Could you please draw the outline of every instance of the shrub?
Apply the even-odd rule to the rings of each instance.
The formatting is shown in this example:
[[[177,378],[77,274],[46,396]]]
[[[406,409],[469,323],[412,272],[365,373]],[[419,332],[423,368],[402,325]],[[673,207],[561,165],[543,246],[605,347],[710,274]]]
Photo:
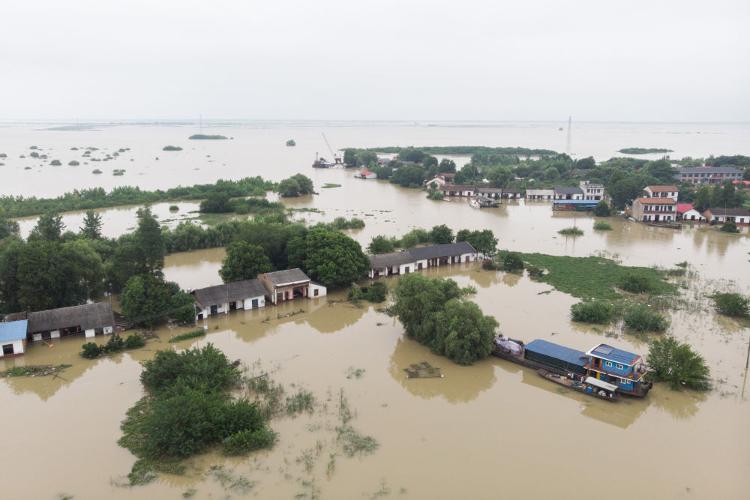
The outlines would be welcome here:
[[[482,262],[482,268],[485,270],[496,270],[499,268],[496,262],[492,259],[484,259]]]
[[[609,204],[606,201],[602,200],[594,207],[594,215],[601,217],[607,217],[611,216],[611,209]]]
[[[524,263],[519,253],[513,252],[507,252],[503,257],[503,270],[510,272],[519,271],[524,269]]]
[[[146,340],[141,334],[137,333],[130,335],[125,339],[124,344],[124,349],[132,349],[139,348],[145,346]]]
[[[559,234],[567,236],[580,236],[584,234],[584,232],[580,229],[576,227],[569,227],[558,231]]]
[[[177,335],[171,338],[170,338],[168,342],[173,343],[194,338],[205,336],[205,331],[201,328],[197,329],[181,334]]]
[[[684,387],[696,390],[710,390],[710,371],[701,355],[693,351],[689,345],[678,341],[672,337],[666,337],[652,342],[649,347],[648,364],[651,369],[649,377],[656,381],[667,381],[672,389],[678,389]]]
[[[277,441],[277,434],[266,426],[259,429],[249,429],[237,432],[224,439],[222,446],[224,453],[228,455],[237,455],[260,449],[271,447]]]
[[[103,348],[104,353],[113,353],[121,351],[125,348],[125,343],[121,336],[117,334],[112,334]]]
[[[171,212],[175,212],[179,211],[179,206],[175,205],[170,205],[169,207],[169,211]]]
[[[750,314],[750,300],[738,293],[717,293],[712,296],[716,310],[721,314],[733,317],[748,317]]]
[[[98,357],[102,354],[102,349],[97,343],[89,342],[82,345],[82,349],[81,356],[88,359],[94,359]]]
[[[668,321],[663,315],[650,309],[646,306],[642,305],[637,305],[630,308],[626,313],[624,317],[625,326],[631,330],[638,332],[663,332],[668,326]]]
[[[180,353],[172,351],[158,351],[153,359],[144,362],[140,379],[146,389],[155,394],[180,384],[186,384],[192,387],[201,387],[213,390],[229,389],[239,383],[240,375],[238,368],[229,362],[224,353],[209,344],[202,348],[189,349]]]
[[[536,266],[530,265],[526,267],[529,277],[533,279],[539,279],[543,277],[544,275],[544,270],[541,268]]]
[[[615,311],[613,304],[599,300],[578,303],[571,306],[571,316],[573,321],[587,323],[606,324],[612,321]]]
[[[604,221],[596,221],[594,224],[594,230],[602,231],[611,230],[612,230],[612,226],[608,223]]]
[[[738,233],[740,232],[735,222],[731,221],[727,221],[721,226],[720,231],[728,233]]]
[[[444,198],[443,192],[434,189],[430,189],[428,193],[427,198],[431,200],[443,200]]]
[[[618,287],[626,291],[633,293],[643,293],[652,291],[654,289],[653,280],[644,274],[632,274],[632,273],[624,276],[618,284]]]

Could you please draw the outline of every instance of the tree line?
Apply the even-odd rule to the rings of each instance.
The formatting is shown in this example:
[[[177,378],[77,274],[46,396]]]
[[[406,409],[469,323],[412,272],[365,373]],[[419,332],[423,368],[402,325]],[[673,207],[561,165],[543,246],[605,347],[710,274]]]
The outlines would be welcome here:
[[[373,237],[367,248],[368,252],[372,254],[388,253],[401,249],[409,249],[421,244],[444,244],[456,242],[467,241],[480,253],[491,257],[496,251],[498,241],[491,230],[473,230],[463,229],[454,234],[453,230],[445,225],[436,225],[429,230],[417,228],[410,231],[399,238],[378,235]]]

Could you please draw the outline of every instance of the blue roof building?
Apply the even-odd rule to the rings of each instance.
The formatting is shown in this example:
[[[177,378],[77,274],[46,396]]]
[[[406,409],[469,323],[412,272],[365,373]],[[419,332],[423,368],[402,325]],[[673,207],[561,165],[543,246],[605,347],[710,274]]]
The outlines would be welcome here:
[[[606,344],[599,344],[585,353],[588,359],[587,368],[591,377],[618,385],[621,393],[636,395],[645,395],[652,385],[644,380],[646,369],[643,364],[641,356]]]
[[[585,374],[588,361],[586,353],[541,339],[537,339],[525,345],[525,358],[529,360],[537,362],[543,365],[549,366],[570,372]]]
[[[4,322],[0,323],[0,357],[19,355],[24,353],[28,329],[28,320],[20,320],[18,321]]]

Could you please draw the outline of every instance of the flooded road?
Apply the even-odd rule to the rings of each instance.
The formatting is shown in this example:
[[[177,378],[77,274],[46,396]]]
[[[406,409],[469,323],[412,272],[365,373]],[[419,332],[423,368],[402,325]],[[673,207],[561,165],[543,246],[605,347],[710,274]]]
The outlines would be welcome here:
[[[75,338],[30,347],[25,356],[0,362],[0,371],[15,365],[71,364],[56,377],[0,379],[0,428],[5,429],[0,465],[4,477],[14,478],[3,486],[2,499],[55,499],[66,493],[77,499],[215,498],[580,498],[582,493],[606,491],[614,499],[712,498],[744,499],[750,486],[750,408],[745,364],[750,336],[750,325],[714,315],[705,296],[717,288],[750,291],[750,239],[747,234],[727,235],[705,226],[673,231],[610,218],[613,231],[594,233],[592,217],[553,214],[549,204],[507,203],[495,210],[474,210],[464,203],[427,201],[423,192],[353,178],[350,170],[309,170],[309,150],[280,150],[305,162],[288,173],[305,172],[319,186],[326,182],[343,184],[341,188],[319,189],[320,195],[284,202],[291,208],[315,207],[323,213],[299,212],[294,216],[312,222],[343,216],[363,218],[366,228],[348,233],[364,245],[376,234],[401,235],[410,229],[444,223],[455,229],[493,229],[501,248],[564,255],[606,254],[629,264],[670,266],[686,260],[694,277],[687,279],[667,332],[694,345],[711,366],[715,389],[709,393],[675,392],[659,383],[644,400],[626,400],[613,404],[568,391],[517,365],[493,358],[462,368],[405,337],[399,323],[365,302],[360,307],[344,302],[341,294],[252,311],[242,311],[207,321],[207,337],[169,345],[168,338],[187,329],[164,329],[142,349],[99,360],[85,360],[78,355],[83,339]],[[318,400],[314,414],[272,421],[281,439],[273,449],[234,459],[208,453],[190,461],[185,476],[164,476],[144,487],[121,486],[135,458],[116,443],[126,410],[142,396],[139,362],[150,358],[157,349],[184,348],[210,342],[250,367],[259,360],[278,382],[310,389]],[[524,340],[542,338],[583,350],[603,341],[643,354],[648,350],[644,339],[623,333],[619,327],[587,327],[569,321],[569,307],[578,300],[521,276],[466,266],[428,270],[428,275],[449,277],[477,289],[474,299],[484,313],[496,317],[504,334]],[[165,275],[187,289],[216,284],[224,249],[210,249],[167,256]],[[342,389],[355,413],[353,425],[380,445],[371,455],[346,457],[335,442],[336,403]],[[105,232],[113,236],[134,226],[134,207],[104,211]],[[175,173],[200,161],[188,159],[181,167],[177,161],[143,186],[201,182]],[[443,379],[407,379],[403,370],[411,364],[425,362],[442,369]],[[450,129],[417,128],[409,143],[448,142]],[[272,168],[262,162],[227,163],[227,172],[266,176]],[[154,208],[160,220],[194,216],[195,204],[185,203],[174,216],[166,203]],[[56,178],[38,183],[38,195],[61,190],[67,181]],[[621,146],[662,146],[662,135],[646,143],[637,136]],[[575,239],[557,235],[559,229],[575,225],[586,233]],[[380,136],[356,145],[399,144],[395,137]],[[253,130],[253,134],[287,139],[288,130]],[[251,486],[239,491],[225,475],[246,479]],[[318,130],[294,133],[298,144],[319,134]],[[153,147],[169,144],[156,126]],[[478,143],[459,129],[454,142]],[[486,139],[498,129],[478,129],[476,137]],[[65,145],[84,144],[97,133],[91,133]],[[195,148],[238,147],[239,141],[223,146],[197,144]],[[288,164],[280,160],[277,178],[285,176]],[[259,150],[267,152],[268,138],[256,141]],[[73,229],[79,223],[71,213],[65,221]],[[173,138],[188,136],[188,130],[177,129]],[[210,470],[221,465],[224,477]]]

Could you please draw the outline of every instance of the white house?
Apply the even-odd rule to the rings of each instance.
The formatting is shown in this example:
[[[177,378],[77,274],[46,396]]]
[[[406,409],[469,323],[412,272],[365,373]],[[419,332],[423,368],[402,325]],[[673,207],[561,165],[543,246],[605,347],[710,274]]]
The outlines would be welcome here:
[[[583,193],[583,200],[594,200],[598,201],[604,199],[605,192],[603,184],[593,183],[586,181],[582,181],[579,183],[579,187]]]
[[[424,185],[429,189],[439,189],[443,186],[448,183],[452,183],[456,173],[439,173],[432,178],[432,179],[425,181]]]
[[[370,255],[370,269],[368,276],[372,279],[383,276],[388,276],[402,274],[408,274],[412,272],[434,267],[475,261],[477,257],[477,252],[472,245],[465,241],[455,243],[434,245],[413,248],[408,250],[383,254]]]
[[[705,217],[697,210],[694,208],[692,203],[677,203],[677,210],[678,218],[687,221],[697,221],[701,222],[705,221]]]
[[[554,189],[526,189],[526,200],[550,200],[554,199],[555,193]]]
[[[83,334],[87,339],[99,334],[113,334],[115,326],[114,316],[110,302],[101,302],[28,313],[28,332],[32,341],[37,341],[60,338],[62,337]]]
[[[263,284],[257,279],[237,281],[199,289],[192,291],[196,304],[196,320],[201,320],[210,316],[237,310],[247,310],[265,307],[265,300],[266,290]]]
[[[273,304],[290,300],[300,297],[313,298],[321,297],[327,295],[327,290],[325,286],[312,282],[310,278],[299,268],[272,272],[259,275],[259,279],[266,289],[266,294],[270,299]]]
[[[740,224],[745,225],[750,224],[750,210],[739,208],[709,208],[703,214],[707,221],[714,223],[724,223],[728,221],[732,221],[736,224]]]
[[[584,193],[580,187],[574,187],[560,186],[554,188],[554,200],[584,200]]]
[[[649,198],[670,198],[677,202],[678,198],[679,191],[677,186],[671,185],[652,185],[644,187],[644,197]]]
[[[470,185],[452,184],[447,183],[438,189],[443,192],[443,195],[447,197],[452,197],[456,196],[461,197],[473,197],[476,193],[476,188]]]
[[[27,320],[0,322],[0,358],[8,356],[15,356],[22,355],[25,350],[27,340],[28,324]]]

